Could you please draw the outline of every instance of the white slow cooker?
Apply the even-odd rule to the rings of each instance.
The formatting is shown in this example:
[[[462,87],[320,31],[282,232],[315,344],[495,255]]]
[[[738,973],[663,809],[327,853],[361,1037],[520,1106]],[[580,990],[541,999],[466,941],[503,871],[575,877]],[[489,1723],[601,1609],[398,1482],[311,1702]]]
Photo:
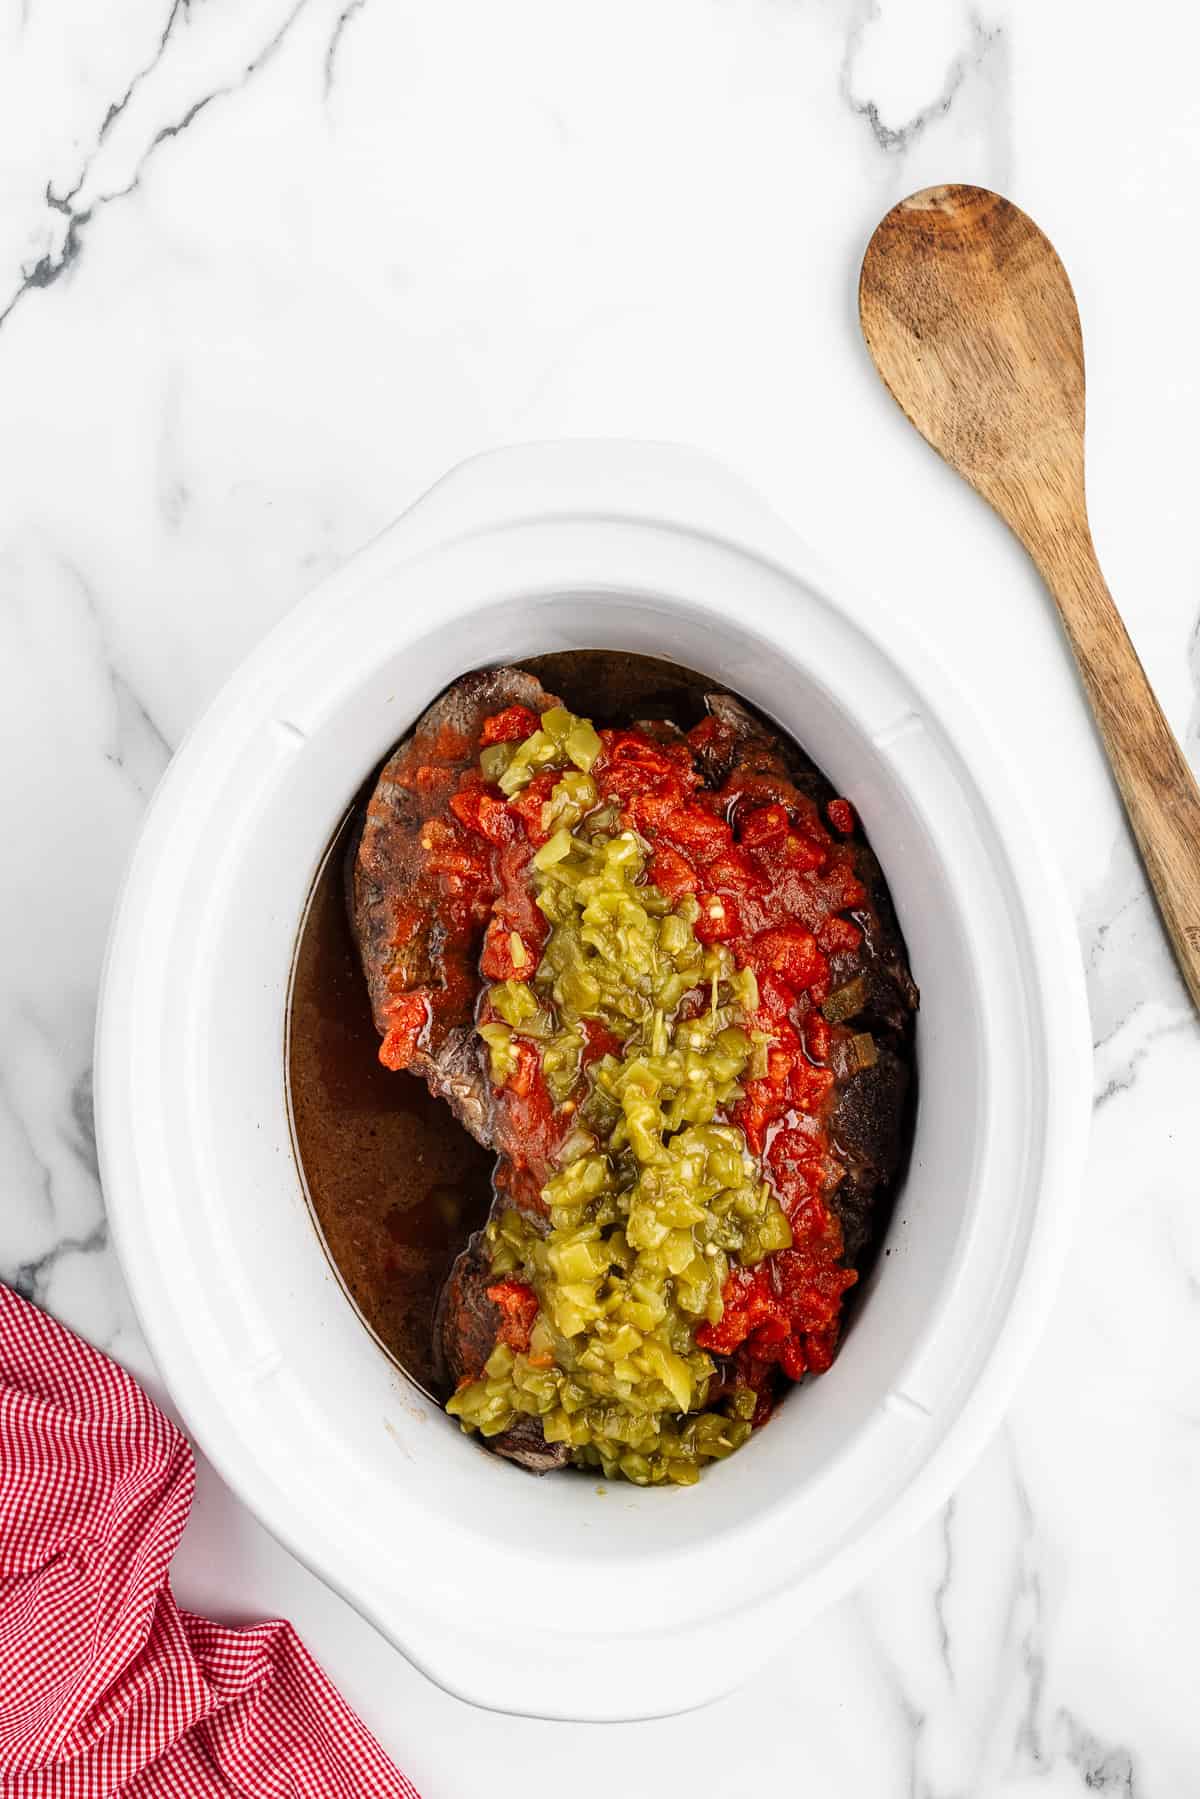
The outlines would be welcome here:
[[[1047,1310],[1067,1249],[1088,1123],[1091,1051],[1076,935],[1053,863],[967,702],[882,604],[844,593],[754,494],[701,455],[668,446],[577,442],[506,449],[466,463],[293,612],[234,676],[176,756],[147,817],[112,932],[98,1029],[97,1109],[104,1188],[115,1238],[148,1342],[191,1433],[234,1490],[275,1535],[442,1686],[481,1705],[549,1717],[629,1719],[694,1707],[747,1677],[944,1499],[999,1420]],[[714,676],[785,725],[856,805],[887,873],[922,994],[916,1146],[886,1245],[833,1370],[792,1394],[768,1428],[691,1490],[643,1490],[568,1476],[538,1480],[483,1452],[403,1379],[345,1299],[312,1225],[289,1136],[282,1047],[290,960],[305,899],[326,843],[359,784],[437,691],[470,667],[576,647],[616,647],[670,658]]]

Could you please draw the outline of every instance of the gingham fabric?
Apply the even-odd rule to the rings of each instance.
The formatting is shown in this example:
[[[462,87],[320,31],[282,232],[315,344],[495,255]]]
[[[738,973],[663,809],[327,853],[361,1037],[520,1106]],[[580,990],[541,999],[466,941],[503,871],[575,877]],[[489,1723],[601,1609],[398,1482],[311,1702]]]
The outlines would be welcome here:
[[[0,1793],[7,1799],[210,1799],[418,1799],[413,1789],[318,1668],[289,1624],[275,1620],[237,1631],[180,1610],[168,1585],[168,1566],[187,1519],[194,1486],[194,1462],[188,1443],[121,1368],[11,1291],[0,1285]]]

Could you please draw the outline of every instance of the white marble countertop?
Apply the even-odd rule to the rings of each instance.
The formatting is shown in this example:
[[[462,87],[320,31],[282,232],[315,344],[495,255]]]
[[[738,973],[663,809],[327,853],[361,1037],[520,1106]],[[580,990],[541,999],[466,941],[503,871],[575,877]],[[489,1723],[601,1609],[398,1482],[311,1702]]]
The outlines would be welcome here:
[[[169,752],[238,659],[294,601],[464,454],[509,439],[597,433],[675,438],[710,448],[759,486],[836,570],[885,590],[958,671],[1054,832],[1087,963],[1096,1045],[1096,1114],[1082,1229],[1052,1323],[1001,1433],[943,1513],[749,1692],[688,1718],[634,1726],[561,1727],[480,1714],[438,1692],[270,1539],[207,1469],[176,1571],[180,1599],[228,1618],[287,1614],[428,1799],[521,1795],[567,1770],[579,1799],[690,1789],[745,1799],[771,1788],[853,1799],[1059,1799],[1088,1789],[1152,1799],[1200,1793],[1200,1105],[1200,1036],[1168,956],[1049,604],[1005,530],[918,440],[873,376],[857,333],[853,293],[861,249],[878,216],[906,191],[946,178],[1000,186],[1048,230],[1074,276],[1089,354],[1091,511],[1109,581],[1173,725],[1200,748],[1200,550],[1195,529],[1200,20],[1175,0],[1124,8],[1027,0],[610,0],[602,7],[541,0],[129,0],[118,10],[66,0],[0,0],[0,823],[8,852],[0,896],[0,1274],[157,1385],[108,1243],[90,1133],[89,1060],[100,957],[122,866]]]

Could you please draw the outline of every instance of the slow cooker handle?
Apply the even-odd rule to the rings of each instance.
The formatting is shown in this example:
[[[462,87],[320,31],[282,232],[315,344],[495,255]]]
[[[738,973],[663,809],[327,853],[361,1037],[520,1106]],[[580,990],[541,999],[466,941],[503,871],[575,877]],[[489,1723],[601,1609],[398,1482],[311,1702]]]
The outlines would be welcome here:
[[[613,439],[581,439],[513,445],[481,453],[460,463],[417,500],[391,529],[413,555],[497,526],[538,519],[614,518],[680,526],[772,554],[795,554],[796,535],[751,486],[718,459],[688,445]]]

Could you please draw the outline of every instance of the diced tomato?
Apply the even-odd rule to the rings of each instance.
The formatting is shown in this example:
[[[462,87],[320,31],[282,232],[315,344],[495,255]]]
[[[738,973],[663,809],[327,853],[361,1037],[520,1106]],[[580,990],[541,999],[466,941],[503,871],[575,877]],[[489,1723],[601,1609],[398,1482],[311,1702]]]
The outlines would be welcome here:
[[[769,1299],[760,1302],[757,1298],[747,1310],[746,1318],[758,1317],[758,1321],[745,1340],[748,1348],[755,1359],[764,1360],[777,1359],[789,1335],[788,1318],[782,1304]]]
[[[538,715],[529,708],[521,705],[512,705],[485,720],[481,734],[481,743],[486,746],[512,742],[522,742],[538,730],[540,722]]]
[[[758,957],[756,944],[751,944],[749,958],[755,970],[759,993],[759,1012],[756,1021],[758,1028],[774,1028],[787,1018],[796,997],[791,987],[781,975]]]
[[[844,910],[851,910],[863,904],[866,898],[866,891],[848,862],[839,860],[832,863],[827,871],[815,885],[815,892],[825,910],[832,913]]]
[[[752,891],[761,891],[765,885],[762,874],[743,850],[733,846],[724,849],[705,865],[705,885],[724,893],[743,894]]]
[[[782,841],[788,835],[789,819],[786,808],[781,804],[773,803],[748,814],[740,824],[738,834],[741,844],[748,849]]]
[[[461,884],[475,882],[482,884],[486,879],[486,867],[479,857],[471,853],[464,847],[451,845],[428,854],[427,863],[428,870]]]
[[[826,805],[826,814],[831,824],[840,834],[848,836],[855,830],[855,815],[850,803],[843,798],[835,798]]]
[[[780,863],[785,871],[795,874],[818,870],[824,867],[829,857],[826,843],[802,833],[793,831],[784,840],[780,854]]]
[[[530,950],[519,933],[514,931],[506,919],[496,914],[490,921],[486,931],[480,963],[481,972],[490,979],[497,981],[515,980],[526,981],[534,973],[538,958]]]
[[[787,1212],[793,1235],[793,1248],[799,1251],[809,1251],[831,1240],[838,1229],[820,1188],[828,1183],[826,1168],[827,1157],[818,1153],[790,1168],[783,1164],[771,1175],[781,1187],[788,1190]],[[797,1168],[802,1170],[809,1184],[806,1191],[795,1177]],[[840,1180],[841,1172],[838,1167],[835,1180]]]
[[[664,832],[675,845],[694,857],[702,864],[709,862],[731,844],[732,836],[729,827],[724,821],[697,805],[680,806],[663,825]]]
[[[794,925],[785,925],[760,933],[754,941],[754,960],[778,973],[798,992],[806,990],[827,968],[811,932]]]
[[[773,1183],[779,1193],[786,1194],[790,1208],[811,1192],[814,1183],[812,1176],[814,1153],[820,1149],[819,1139],[795,1129],[783,1129],[775,1132],[767,1148],[765,1162]]]
[[[805,1338],[805,1346],[808,1370],[815,1374],[826,1372],[832,1363],[836,1349],[838,1330],[835,1324],[822,1330],[807,1332]]]
[[[554,788],[560,778],[560,771],[542,770],[507,804],[520,820],[530,844],[538,848],[550,836],[550,827],[543,815],[549,803]]]
[[[538,1046],[531,1040],[516,1034],[512,1040],[517,1066],[495,1093],[495,1105],[503,1117],[502,1140],[510,1147],[498,1164],[493,1178],[498,1191],[505,1193],[524,1212],[545,1214],[546,1207],[540,1193],[553,1172],[557,1150],[571,1126],[572,1115],[554,1106],[545,1083]]]
[[[464,783],[450,800],[450,808],[460,822],[492,843],[497,845],[510,841],[516,827],[512,814],[506,801],[495,796],[479,783],[469,784]]]
[[[681,799],[696,787],[698,779],[689,750],[683,743],[658,743],[638,732],[605,730],[600,733],[602,751],[592,770],[604,793],[616,797],[630,797],[651,792],[671,792]]]
[[[700,942],[726,941],[739,935],[741,927],[737,903],[726,894],[702,893],[698,896],[699,912],[693,926],[694,934]]]
[[[423,1034],[430,1018],[430,1000],[426,990],[418,988],[398,996],[388,1007],[388,1028],[380,1047],[379,1058],[383,1065],[395,1071],[409,1067],[417,1052]]]
[[[836,1343],[838,1317],[843,1294],[856,1280],[855,1272],[839,1265],[840,1238],[835,1234],[819,1253],[783,1250],[753,1270],[732,1269],[723,1292],[724,1311],[717,1325],[706,1324],[696,1334],[697,1345],[719,1355],[731,1355],[745,1347],[751,1360],[759,1362],[778,1362],[790,1379],[799,1379],[807,1369],[818,1371],[828,1366]]]
[[[698,877],[688,861],[675,849],[663,842],[655,846],[647,871],[650,880],[670,899],[675,900],[685,893],[694,892],[698,884]]]
[[[533,1090],[534,1085],[540,1074],[540,1058],[537,1050],[530,1040],[518,1036],[512,1041],[516,1059],[516,1067],[508,1077],[506,1084],[513,1094],[525,1099]]]
[[[430,819],[423,827],[420,842],[428,871],[445,877],[456,876],[465,881],[483,884],[489,878],[488,853],[474,838],[468,838],[455,819]]]
[[[491,950],[491,964],[482,971],[488,975],[493,967],[511,967],[511,973],[492,978],[529,980],[535,971],[549,933],[548,922],[536,903],[536,893],[529,876],[529,844],[525,838],[518,836],[494,852],[495,881],[498,892],[493,908],[501,926],[485,940],[485,956]],[[508,934],[509,941],[506,947],[499,940],[501,928]]]
[[[730,1269],[722,1294],[723,1310],[721,1319],[715,1323],[706,1323],[695,1333],[698,1346],[720,1355],[730,1355],[745,1339],[751,1327],[747,1322],[754,1288],[754,1275],[752,1270],[736,1266]]]
[[[527,1284],[511,1279],[507,1279],[486,1288],[487,1296],[501,1312],[501,1320],[496,1340],[503,1343],[517,1353],[526,1353],[529,1348],[531,1331],[539,1309],[539,1302],[533,1290]]]
[[[777,1084],[765,1079],[754,1079],[744,1083],[743,1096],[735,1105],[731,1115],[733,1120],[742,1130],[752,1153],[759,1156],[763,1151],[769,1126],[785,1114],[788,1104],[786,1095]]]
[[[824,1064],[828,1060],[831,1036],[829,1023],[818,1009],[814,1008],[804,1015],[800,1022],[800,1034],[804,1053],[810,1062]]]
[[[617,1055],[621,1047],[621,1040],[602,1021],[585,1018],[581,1024],[585,1045],[581,1060],[585,1066],[607,1055]]]
[[[819,947],[828,956],[856,951],[862,940],[862,932],[854,922],[837,915],[830,916],[818,927],[816,935]]]
[[[833,1086],[834,1074],[830,1068],[812,1066],[800,1057],[793,1062],[788,1079],[788,1092],[794,1106],[804,1111],[817,1112],[825,1102]]]

